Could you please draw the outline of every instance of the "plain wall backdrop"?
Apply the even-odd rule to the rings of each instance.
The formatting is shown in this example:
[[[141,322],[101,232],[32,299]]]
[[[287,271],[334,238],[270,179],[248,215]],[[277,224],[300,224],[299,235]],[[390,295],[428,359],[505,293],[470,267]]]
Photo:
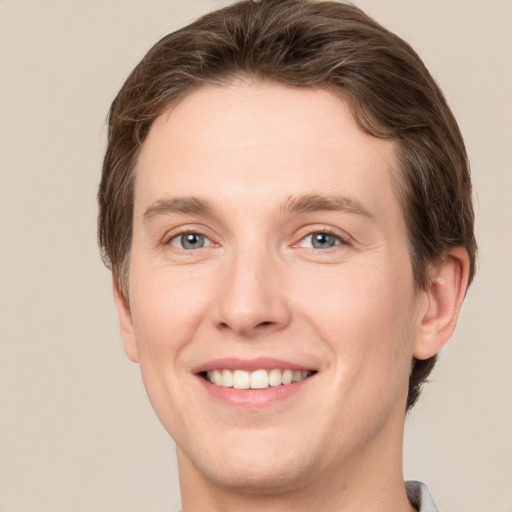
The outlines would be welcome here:
[[[105,142],[105,117],[110,103],[129,72],[158,38],[225,2],[210,0],[107,0],[79,1],[57,0],[0,0],[0,242],[1,246],[0,367],[0,512],[171,512],[180,505],[173,445],[147,402],[137,366],[124,358],[111,293],[110,276],[100,261],[96,243],[96,194]],[[512,146],[511,0],[359,0],[355,3],[410,43],[422,57],[444,91],[459,122],[468,147],[474,178],[480,259],[478,273],[464,305],[455,336],[446,347],[419,404],[407,420],[405,451],[405,477],[426,481],[443,512],[512,512],[512,200]]]

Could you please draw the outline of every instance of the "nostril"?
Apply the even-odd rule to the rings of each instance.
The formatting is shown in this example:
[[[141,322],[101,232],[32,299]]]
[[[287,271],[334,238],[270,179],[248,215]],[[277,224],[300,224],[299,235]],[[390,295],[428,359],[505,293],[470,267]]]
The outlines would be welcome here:
[[[271,327],[275,323],[271,321],[264,321],[264,322],[257,323],[255,327],[256,329],[263,328]],[[220,322],[218,325],[221,330],[231,329],[229,323],[224,322]]]

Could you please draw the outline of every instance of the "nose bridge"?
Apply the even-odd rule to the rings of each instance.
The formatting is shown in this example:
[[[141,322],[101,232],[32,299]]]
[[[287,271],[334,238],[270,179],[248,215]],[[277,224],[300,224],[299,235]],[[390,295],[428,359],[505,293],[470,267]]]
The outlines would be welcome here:
[[[264,243],[254,240],[233,248],[229,255],[218,298],[217,317],[217,323],[219,327],[231,330],[242,336],[251,337],[262,331],[268,332],[282,328],[289,322],[289,312],[286,294],[282,281],[282,275],[279,271],[279,260]]]

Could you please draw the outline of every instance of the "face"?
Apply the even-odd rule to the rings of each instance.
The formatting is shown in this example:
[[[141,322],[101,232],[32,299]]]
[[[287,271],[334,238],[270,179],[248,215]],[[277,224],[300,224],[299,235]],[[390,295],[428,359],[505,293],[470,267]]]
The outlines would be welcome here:
[[[359,129],[343,101],[324,90],[286,88],[279,85],[239,83],[224,87],[205,87],[194,91],[155,120],[140,155],[136,172],[133,234],[129,283],[129,311],[117,297],[127,355],[140,363],[144,383],[156,414],[177,443],[180,471],[219,485],[287,488],[307,479],[319,479],[370,463],[377,468],[400,455],[407,386],[419,318],[419,297],[415,292],[403,218],[392,178],[398,167],[393,144],[365,134]]]

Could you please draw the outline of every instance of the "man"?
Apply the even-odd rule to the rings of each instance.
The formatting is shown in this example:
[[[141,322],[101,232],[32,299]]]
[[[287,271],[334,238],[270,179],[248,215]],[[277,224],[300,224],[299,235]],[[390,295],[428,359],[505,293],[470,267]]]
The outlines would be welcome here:
[[[221,511],[388,511],[437,510],[427,490],[421,483],[403,483],[402,446],[405,411],[413,405],[439,351],[453,332],[461,303],[474,273],[476,248],[467,157],[458,127],[439,89],[412,48],[354,7],[333,2],[246,0],[208,15],[157,42],[131,74],[113,103],[109,118],[109,139],[99,193],[99,238],[106,262],[113,272],[114,295],[127,357],[139,363],[146,390],[159,419],[176,442],[183,512]]]

